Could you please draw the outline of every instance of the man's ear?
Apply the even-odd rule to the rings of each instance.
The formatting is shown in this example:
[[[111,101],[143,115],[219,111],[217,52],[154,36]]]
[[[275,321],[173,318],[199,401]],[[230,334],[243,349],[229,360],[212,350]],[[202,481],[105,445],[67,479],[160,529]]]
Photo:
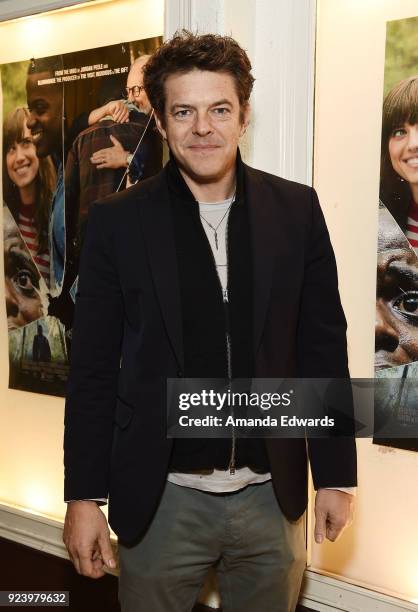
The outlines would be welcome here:
[[[241,114],[242,120],[241,124],[240,137],[242,137],[245,133],[250,121],[251,108],[249,102],[248,103],[247,101],[241,110]]]
[[[165,128],[163,126],[163,120],[154,110],[155,115],[155,119],[157,128],[161,135],[164,140],[167,140],[167,136]]]

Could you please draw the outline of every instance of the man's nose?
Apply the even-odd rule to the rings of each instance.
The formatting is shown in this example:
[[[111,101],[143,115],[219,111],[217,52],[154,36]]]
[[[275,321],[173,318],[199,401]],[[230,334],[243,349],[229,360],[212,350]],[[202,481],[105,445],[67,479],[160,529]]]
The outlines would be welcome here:
[[[200,136],[204,136],[212,132],[213,130],[210,120],[208,116],[205,112],[200,113],[198,112],[195,117],[195,120],[193,126],[193,133],[194,133]]]
[[[388,307],[385,302],[385,301],[380,298],[376,303],[375,341],[375,351],[382,350],[393,352],[396,350],[399,345],[399,335],[396,329],[392,324],[390,320],[390,316],[388,312]]]
[[[36,119],[31,111],[30,110],[26,123],[27,123],[27,127],[30,131],[34,127],[36,123]]]

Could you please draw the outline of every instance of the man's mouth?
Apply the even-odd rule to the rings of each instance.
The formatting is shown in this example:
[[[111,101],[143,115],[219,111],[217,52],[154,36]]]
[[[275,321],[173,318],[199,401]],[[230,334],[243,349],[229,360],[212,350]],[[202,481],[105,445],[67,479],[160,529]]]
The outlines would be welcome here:
[[[195,145],[189,145],[189,148],[195,151],[211,151],[219,148],[219,145],[205,144],[199,144]]]
[[[32,140],[35,145],[37,144],[42,137],[43,135],[43,130],[41,129],[37,129],[32,131],[31,132]]]

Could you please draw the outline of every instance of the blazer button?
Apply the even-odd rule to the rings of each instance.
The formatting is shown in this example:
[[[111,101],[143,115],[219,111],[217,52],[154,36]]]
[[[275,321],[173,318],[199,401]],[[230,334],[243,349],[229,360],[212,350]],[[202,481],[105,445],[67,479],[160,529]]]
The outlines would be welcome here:
[[[179,378],[183,377],[183,372],[182,370],[178,370],[177,375]]]

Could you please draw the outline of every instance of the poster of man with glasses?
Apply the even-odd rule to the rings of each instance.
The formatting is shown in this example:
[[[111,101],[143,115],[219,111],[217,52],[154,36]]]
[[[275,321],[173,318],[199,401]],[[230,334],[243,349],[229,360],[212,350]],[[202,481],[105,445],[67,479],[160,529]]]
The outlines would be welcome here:
[[[1,70],[3,97],[3,196],[7,254],[5,258],[6,300],[9,335],[9,387],[53,395],[64,395],[69,360],[71,353],[71,332],[77,288],[78,267],[87,213],[93,202],[156,174],[162,167],[162,141],[156,128],[153,113],[143,87],[142,69],[153,52],[161,43],[161,36],[147,39],[2,65]],[[49,347],[48,360],[44,362],[34,358],[33,346],[41,335]]]

